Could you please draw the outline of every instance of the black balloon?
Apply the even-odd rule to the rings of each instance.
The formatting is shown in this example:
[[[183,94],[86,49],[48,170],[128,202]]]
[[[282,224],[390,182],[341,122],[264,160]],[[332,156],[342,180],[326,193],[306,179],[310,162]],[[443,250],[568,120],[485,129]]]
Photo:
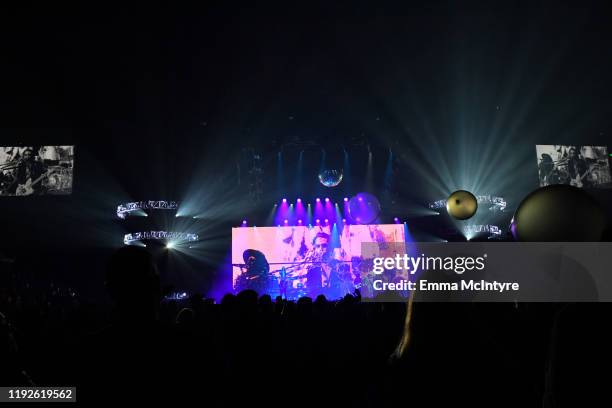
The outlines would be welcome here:
[[[514,215],[511,226],[511,230],[514,237],[517,241],[538,242],[593,242],[601,240],[607,223],[605,212],[595,199],[583,190],[569,185],[551,185],[538,189],[531,193],[521,202]]]

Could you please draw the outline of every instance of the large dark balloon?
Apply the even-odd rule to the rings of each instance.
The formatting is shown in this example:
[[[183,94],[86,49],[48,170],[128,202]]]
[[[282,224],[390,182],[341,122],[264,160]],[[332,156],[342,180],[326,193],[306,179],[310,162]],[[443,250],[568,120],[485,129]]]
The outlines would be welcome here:
[[[454,192],[448,197],[446,206],[448,214],[454,218],[460,220],[465,220],[471,218],[476,213],[478,206],[476,197],[470,192],[463,190],[459,190]]]
[[[538,189],[531,193],[521,202],[514,215],[511,227],[512,234],[516,240],[538,242],[592,242],[601,240],[606,226],[606,216],[604,211],[596,201],[582,189],[567,185],[551,185]]]

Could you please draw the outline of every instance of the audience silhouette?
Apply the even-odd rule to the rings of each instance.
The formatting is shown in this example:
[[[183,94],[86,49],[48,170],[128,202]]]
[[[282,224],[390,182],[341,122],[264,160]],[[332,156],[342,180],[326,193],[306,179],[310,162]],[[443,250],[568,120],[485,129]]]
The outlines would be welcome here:
[[[105,285],[111,304],[109,308],[87,302],[71,289],[52,283],[48,292],[36,295],[27,282],[0,290],[0,386],[67,384],[76,386],[78,401],[106,403],[121,401],[144,402],[200,401],[211,406],[257,405],[262,403],[358,406],[393,406],[399,400],[409,403],[519,406],[569,406],[566,401],[580,401],[571,385],[581,376],[584,383],[595,377],[597,359],[607,338],[596,319],[604,319],[596,305],[559,307],[550,305],[411,303],[407,309],[405,303],[370,303],[362,301],[359,291],[333,302],[321,296],[290,301],[246,290],[235,295],[226,294],[218,305],[197,293],[181,300],[164,298],[153,258],[143,247],[124,247],[113,254],[106,268]]]

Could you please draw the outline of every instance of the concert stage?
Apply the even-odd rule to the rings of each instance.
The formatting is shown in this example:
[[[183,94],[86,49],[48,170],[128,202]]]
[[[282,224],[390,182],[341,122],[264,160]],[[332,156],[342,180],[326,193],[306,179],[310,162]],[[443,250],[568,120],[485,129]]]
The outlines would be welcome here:
[[[270,227],[241,227],[232,229],[232,280],[234,290],[253,289],[260,293],[294,299],[304,296],[314,297],[324,294],[327,298],[335,299],[354,293],[355,289],[360,289],[365,297],[371,294],[371,259],[376,256],[394,256],[399,247],[388,245],[392,243],[404,243],[406,239],[404,224],[371,225],[335,224],[333,225]],[[377,250],[364,253],[362,247],[363,243],[378,243]]]

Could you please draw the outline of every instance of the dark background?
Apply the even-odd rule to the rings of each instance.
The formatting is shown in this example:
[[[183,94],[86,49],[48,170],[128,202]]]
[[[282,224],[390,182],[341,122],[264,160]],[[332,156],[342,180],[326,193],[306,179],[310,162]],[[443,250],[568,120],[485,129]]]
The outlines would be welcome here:
[[[563,3],[556,1],[377,3],[349,1],[245,5],[232,2],[207,2],[194,9],[169,3],[129,7],[48,4],[7,7],[0,14],[1,62],[0,145],[76,144],[74,191],[71,196],[0,198],[1,229],[0,250],[26,264],[46,265],[59,276],[91,283],[91,263],[99,270],[107,253],[120,245],[125,228],[113,215],[118,202],[146,199],[169,199],[189,203],[189,212],[202,216],[199,226],[205,247],[199,276],[213,274],[229,251],[229,228],[250,217],[256,219],[282,197],[312,199],[323,190],[316,178],[320,148],[330,152],[330,167],[343,147],[351,154],[351,181],[330,192],[336,199],[365,189],[366,146],[372,148],[376,186],[381,186],[390,147],[394,153],[393,198],[384,208],[386,216],[410,219],[418,209],[458,188],[478,189],[475,193],[506,196],[510,211],[538,184],[535,144],[576,144],[609,145],[611,126],[612,21],[606,2]],[[243,147],[260,150],[265,162],[264,198],[258,207],[249,202],[244,184],[238,184],[237,167]],[[306,140],[316,143],[297,189],[296,152],[289,149],[283,156],[284,183],[279,189],[276,155],[287,143]],[[595,194],[611,210],[610,192],[596,190]]]

